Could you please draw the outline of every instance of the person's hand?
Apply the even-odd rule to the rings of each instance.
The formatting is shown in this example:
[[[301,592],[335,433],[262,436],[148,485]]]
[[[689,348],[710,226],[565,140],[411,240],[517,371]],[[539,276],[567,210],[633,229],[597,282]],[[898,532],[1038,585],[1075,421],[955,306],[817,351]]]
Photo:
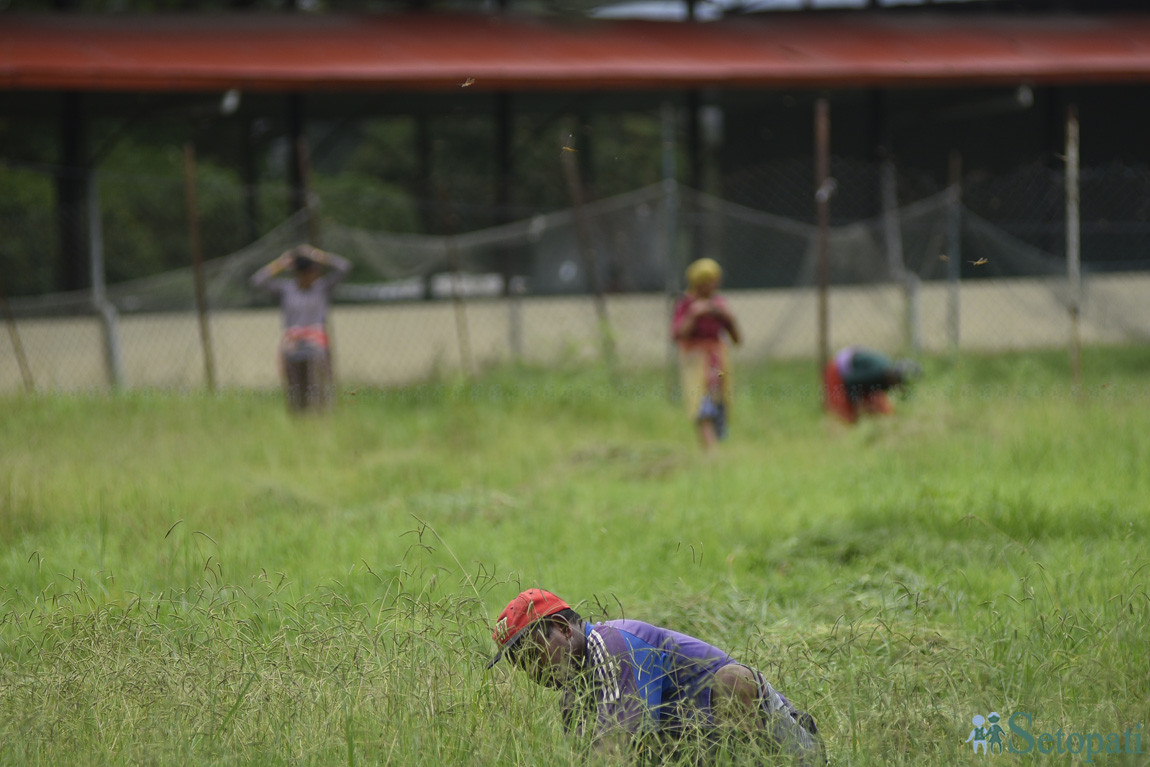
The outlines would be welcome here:
[[[713,301],[709,299],[696,299],[692,304],[691,309],[692,313],[697,317],[713,313],[715,310],[715,306]]]
[[[310,251],[309,255],[311,259],[317,263],[327,266],[331,266],[331,261],[329,253],[315,246],[309,246]]]
[[[726,301],[720,298],[711,299],[712,314],[722,319],[733,322],[733,316]]]
[[[612,761],[621,760],[627,755],[631,741],[631,735],[624,730],[613,730],[602,735],[597,741],[594,748],[596,755],[601,759]]]
[[[272,262],[271,269],[272,273],[278,273],[290,269],[293,264],[293,256],[291,251],[286,251]]]

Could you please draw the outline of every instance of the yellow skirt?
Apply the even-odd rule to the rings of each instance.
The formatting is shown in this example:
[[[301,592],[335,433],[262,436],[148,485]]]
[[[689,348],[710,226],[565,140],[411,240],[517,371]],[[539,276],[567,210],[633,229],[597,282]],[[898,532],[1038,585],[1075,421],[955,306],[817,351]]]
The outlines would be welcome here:
[[[697,419],[704,395],[710,394],[715,403],[724,405],[729,414],[731,406],[732,383],[726,345],[718,340],[680,342],[679,349],[679,367],[682,398],[689,417],[692,421]]]

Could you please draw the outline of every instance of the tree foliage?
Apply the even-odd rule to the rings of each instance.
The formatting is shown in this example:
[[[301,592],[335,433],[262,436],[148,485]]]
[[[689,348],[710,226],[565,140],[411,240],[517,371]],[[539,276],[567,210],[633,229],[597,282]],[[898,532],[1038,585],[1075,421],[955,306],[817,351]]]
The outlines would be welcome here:
[[[6,295],[19,295],[45,292],[53,288],[53,261],[55,250],[55,224],[52,214],[54,207],[54,194],[50,177],[32,170],[12,167],[0,161],[0,228],[3,232],[0,241],[0,282]]]

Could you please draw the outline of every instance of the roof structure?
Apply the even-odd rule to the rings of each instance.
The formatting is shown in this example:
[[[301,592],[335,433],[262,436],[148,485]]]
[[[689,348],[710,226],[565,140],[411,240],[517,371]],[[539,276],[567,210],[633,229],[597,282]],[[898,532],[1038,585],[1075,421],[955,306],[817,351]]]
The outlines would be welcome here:
[[[0,89],[163,92],[238,89],[253,91],[380,90],[508,90],[737,88],[1150,82],[1150,14],[1023,16],[990,14],[890,13],[793,14],[738,18],[706,23],[597,20],[574,20],[563,24],[507,15],[187,15],[112,16],[3,14],[0,18]]]

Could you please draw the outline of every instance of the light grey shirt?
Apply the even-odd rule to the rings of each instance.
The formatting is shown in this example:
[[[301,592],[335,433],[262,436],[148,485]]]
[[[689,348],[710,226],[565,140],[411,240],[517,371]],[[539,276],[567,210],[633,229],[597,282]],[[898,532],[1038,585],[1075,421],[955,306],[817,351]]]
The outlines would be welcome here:
[[[301,289],[294,277],[272,277],[269,264],[257,271],[250,279],[250,286],[279,296],[284,329],[325,325],[332,289],[350,272],[351,264],[347,259],[334,254],[327,254],[328,263],[325,272],[306,289]]]

